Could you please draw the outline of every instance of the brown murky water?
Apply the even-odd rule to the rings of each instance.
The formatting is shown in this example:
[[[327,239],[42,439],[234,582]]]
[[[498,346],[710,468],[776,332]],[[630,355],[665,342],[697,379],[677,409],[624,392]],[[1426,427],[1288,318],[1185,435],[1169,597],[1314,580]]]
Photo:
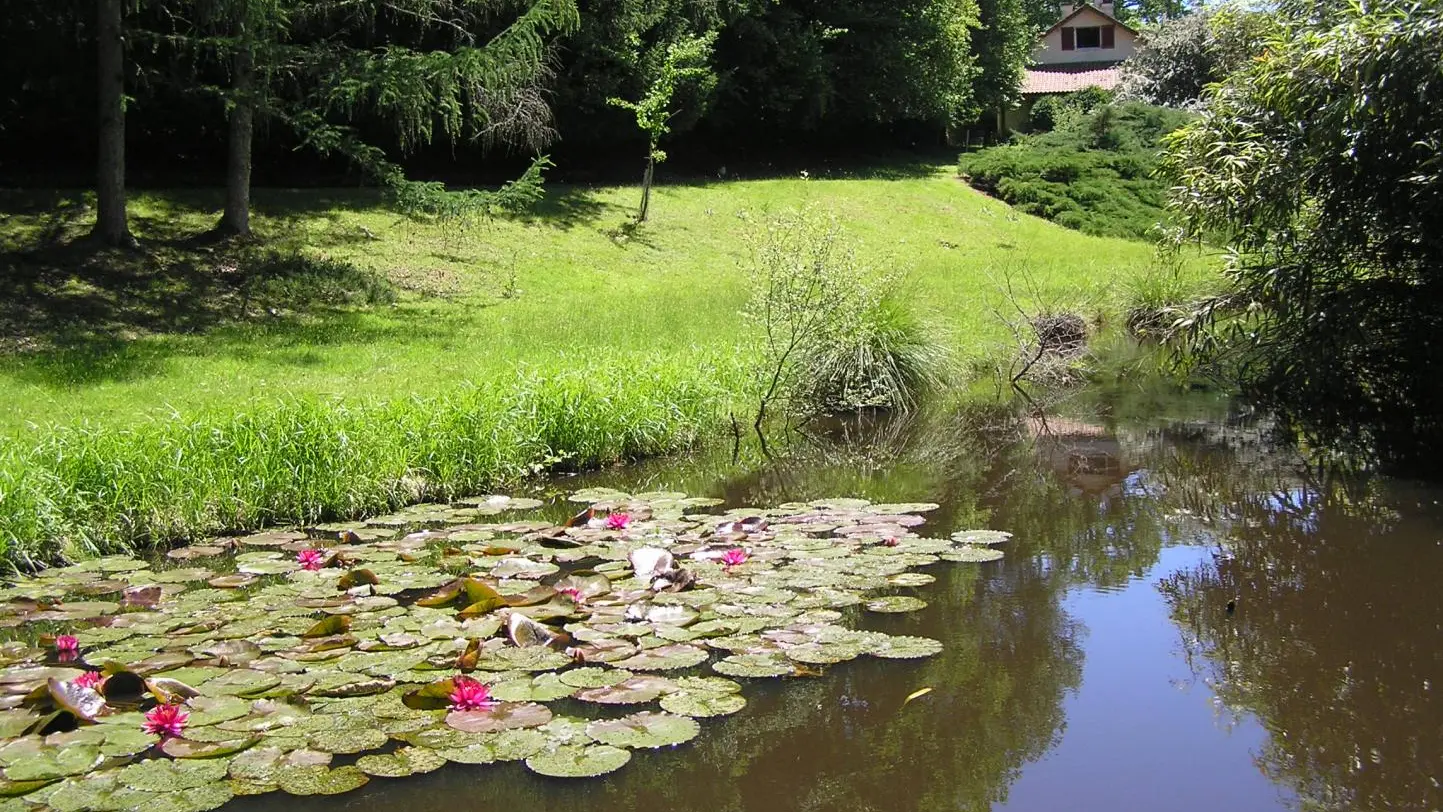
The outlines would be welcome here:
[[[1436,810],[1443,806],[1443,490],[1381,480],[1322,485],[1302,475],[1291,456],[1270,451],[1260,431],[1232,421],[1219,400],[1132,400],[1104,394],[1080,417],[1005,432],[977,430],[975,420],[853,428],[866,442],[820,445],[786,464],[732,465],[728,455],[655,463],[560,483],[558,490],[596,484],[640,491],[667,488],[751,505],[841,495],[944,504],[928,521],[934,535],[983,525],[1016,532],[1005,560],[979,567],[936,567],[937,583],[916,590],[931,606],[912,615],[865,619],[869,628],[942,639],[944,653],[922,662],[861,660],[832,667],[822,678],[759,682],[741,714],[704,722],[701,738],[673,750],[639,757],[617,774],[586,782],[538,778],[519,765],[450,766],[427,776],[373,783],[359,792],[329,800],[267,796],[233,803],[235,810],[696,810],[703,812],[810,810],[1229,810]],[[905,697],[922,687],[932,692],[904,706]]]

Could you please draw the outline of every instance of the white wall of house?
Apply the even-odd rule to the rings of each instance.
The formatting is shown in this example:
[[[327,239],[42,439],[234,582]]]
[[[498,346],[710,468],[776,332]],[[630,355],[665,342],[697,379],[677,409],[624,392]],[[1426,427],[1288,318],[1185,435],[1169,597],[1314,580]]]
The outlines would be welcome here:
[[[1033,63],[1037,65],[1057,65],[1083,62],[1122,61],[1134,55],[1137,47],[1135,35],[1092,9],[1088,8],[1066,23],[1066,27],[1079,28],[1114,26],[1114,48],[1108,48],[1079,46],[1072,50],[1062,50],[1062,27],[1056,27],[1049,31],[1033,54]]]

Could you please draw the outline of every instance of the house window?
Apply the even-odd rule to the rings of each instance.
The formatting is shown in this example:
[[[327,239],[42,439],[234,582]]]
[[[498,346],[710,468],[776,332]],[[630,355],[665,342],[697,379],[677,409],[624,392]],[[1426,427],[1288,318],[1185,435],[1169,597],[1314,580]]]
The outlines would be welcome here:
[[[1078,49],[1113,49],[1115,45],[1115,26],[1106,26],[1074,27],[1064,27],[1061,32],[1062,36],[1062,50],[1067,51]]]

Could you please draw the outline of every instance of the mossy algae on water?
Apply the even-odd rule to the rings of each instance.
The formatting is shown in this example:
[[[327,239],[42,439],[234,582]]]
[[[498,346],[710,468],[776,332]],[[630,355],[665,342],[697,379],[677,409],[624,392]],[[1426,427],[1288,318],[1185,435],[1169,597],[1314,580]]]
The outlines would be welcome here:
[[[894,590],[923,588],[931,580],[913,570],[972,549],[968,540],[1002,541],[995,533],[935,540],[915,533],[931,504],[887,506],[843,498],[721,514],[697,513],[717,502],[678,494],[588,490],[570,497],[585,508],[565,524],[521,516],[541,503],[500,497],[417,507],[363,524],[272,531],[172,550],[168,561],[110,557],[38,573],[0,589],[0,624],[10,639],[0,647],[0,810],[45,805],[53,809],[214,809],[236,796],[281,791],[296,795],[345,793],[378,779],[399,779],[457,764],[523,761],[532,772],[548,777],[588,777],[623,768],[636,751],[675,747],[705,733],[701,720],[745,709],[743,679],[807,676],[856,657],[913,658],[940,652],[937,640],[856,630],[842,623],[859,603],[874,611],[916,611],[926,602]],[[140,731],[159,707],[180,732],[158,737]],[[81,650],[67,654],[53,644],[56,634],[74,634]]]

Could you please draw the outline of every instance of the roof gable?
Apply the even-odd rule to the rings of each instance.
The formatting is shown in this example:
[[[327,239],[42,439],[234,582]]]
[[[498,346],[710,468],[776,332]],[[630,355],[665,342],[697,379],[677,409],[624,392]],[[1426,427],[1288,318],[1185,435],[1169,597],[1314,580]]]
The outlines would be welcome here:
[[[1041,34],[1043,38],[1052,31],[1062,27],[1085,12],[1089,10],[1134,35],[1138,35],[1138,31],[1120,20],[1088,2],[1083,2],[1071,12]]]

